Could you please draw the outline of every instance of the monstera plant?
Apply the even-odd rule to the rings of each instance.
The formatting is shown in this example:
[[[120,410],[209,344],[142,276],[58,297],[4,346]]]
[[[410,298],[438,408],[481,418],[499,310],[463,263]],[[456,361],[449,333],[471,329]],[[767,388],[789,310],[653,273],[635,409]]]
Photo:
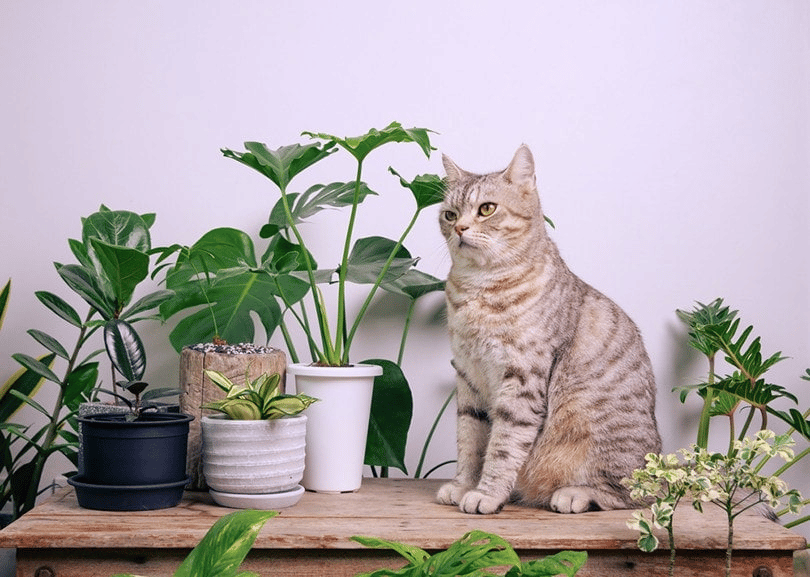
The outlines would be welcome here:
[[[428,157],[433,149],[428,128],[405,128],[395,121],[381,130],[373,129],[358,137],[340,137],[324,133],[304,132],[312,141],[271,148],[261,142],[244,142],[245,151],[223,150],[224,156],[254,170],[270,180],[278,196],[259,235],[268,242],[259,256],[249,234],[232,228],[218,228],[207,233],[189,248],[177,245],[167,248],[162,258],[177,255],[166,274],[166,286],[177,294],[160,308],[165,319],[183,314],[171,336],[175,348],[218,337],[230,342],[253,341],[255,314],[268,335],[280,330],[293,363],[302,362],[291,335],[295,326],[303,332],[311,361],[320,365],[337,367],[355,363],[349,352],[370,304],[380,289],[408,297],[411,305],[404,323],[403,344],[416,299],[429,292],[443,289],[443,282],[415,268],[418,261],[403,244],[423,209],[441,201],[444,182],[435,174],[418,175],[409,181],[391,167],[390,185],[411,195],[415,208],[403,232],[395,240],[380,236],[354,237],[362,203],[379,192],[363,179],[363,170],[372,152],[389,143],[414,144]],[[403,470],[405,440],[411,417],[411,394],[401,368],[402,346],[395,362],[386,360],[383,374],[377,377],[366,464],[398,467]],[[293,190],[291,183],[298,175],[340,151],[353,157],[356,169],[353,178],[311,185],[302,192]],[[334,245],[342,248],[337,262],[324,267],[311,250],[307,238],[335,238]],[[308,221],[323,209],[337,209],[347,211],[346,227],[326,229]],[[368,286],[357,314],[350,318],[347,297],[347,283]],[[334,290],[335,299],[325,299],[324,290]],[[334,310],[328,310],[327,301],[336,303]]]

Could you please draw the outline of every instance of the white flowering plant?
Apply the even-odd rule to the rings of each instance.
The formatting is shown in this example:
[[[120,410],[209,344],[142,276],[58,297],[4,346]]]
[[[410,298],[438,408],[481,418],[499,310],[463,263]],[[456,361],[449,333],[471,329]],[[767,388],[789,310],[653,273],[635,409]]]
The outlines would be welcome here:
[[[634,472],[631,478],[624,480],[633,498],[639,501],[652,502],[648,510],[635,512],[628,522],[630,528],[639,531],[638,545],[641,550],[651,552],[658,548],[660,542],[654,530],[666,530],[670,552],[670,575],[674,575],[675,541],[673,525],[674,511],[683,498],[689,499],[695,509],[702,512],[705,504],[709,503],[723,509],[728,520],[728,534],[726,558],[726,575],[730,574],[733,538],[733,524],[736,517],[755,506],[764,505],[774,509],[783,506],[791,513],[797,513],[803,504],[799,490],[789,488],[777,475],[764,475],[760,473],[763,464],[775,456],[789,463],[794,459],[793,440],[788,434],[778,435],[769,430],[760,430],[753,438],[747,437],[734,441],[731,451],[727,454],[711,452],[695,445],[672,454],[663,455],[649,454],[646,458],[646,466]]]

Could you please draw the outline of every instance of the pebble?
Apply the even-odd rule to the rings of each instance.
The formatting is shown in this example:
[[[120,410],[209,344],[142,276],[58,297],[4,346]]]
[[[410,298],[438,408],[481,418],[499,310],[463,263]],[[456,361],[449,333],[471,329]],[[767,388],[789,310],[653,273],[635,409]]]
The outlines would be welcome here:
[[[251,343],[227,344],[205,343],[191,344],[188,348],[197,352],[227,354],[266,354],[274,352],[276,349],[270,347],[258,345]]]

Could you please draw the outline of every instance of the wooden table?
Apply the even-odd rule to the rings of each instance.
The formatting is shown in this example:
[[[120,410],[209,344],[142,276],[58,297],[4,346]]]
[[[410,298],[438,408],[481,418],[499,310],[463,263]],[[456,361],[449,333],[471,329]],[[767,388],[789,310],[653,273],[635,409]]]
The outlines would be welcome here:
[[[471,516],[433,501],[439,481],[404,479],[367,479],[358,493],[335,495],[306,493],[298,504],[267,522],[242,568],[264,576],[351,575],[385,566],[397,569],[406,562],[390,552],[366,549],[348,539],[354,535],[365,535],[403,542],[431,550],[444,549],[468,531],[478,529],[500,535],[513,545],[525,560],[564,550],[587,550],[590,558],[578,576],[666,575],[669,550],[646,554],[636,550],[636,533],[626,527],[629,510],[565,515],[508,505],[498,516]],[[197,544],[216,519],[232,511],[213,505],[207,494],[188,492],[179,507],[157,511],[116,513],[79,509],[72,488],[66,488],[0,532],[0,547],[17,547],[18,577],[108,577],[121,571],[147,576],[170,576],[191,548]],[[735,524],[734,576],[792,576],[792,552],[805,546],[804,538],[757,515],[745,513]],[[676,575],[723,575],[726,537],[725,518],[711,506],[703,516],[686,506],[678,510],[675,527],[678,549]]]

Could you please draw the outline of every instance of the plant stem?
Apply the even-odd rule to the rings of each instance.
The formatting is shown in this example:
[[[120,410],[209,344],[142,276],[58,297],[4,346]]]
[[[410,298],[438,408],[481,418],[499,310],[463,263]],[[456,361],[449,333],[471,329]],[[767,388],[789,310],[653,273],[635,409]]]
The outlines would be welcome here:
[[[456,393],[456,389],[453,388],[440,409],[434,421],[423,446],[418,463],[414,476],[416,478],[420,478],[427,451],[438,424],[442,416]]]
[[[318,360],[325,361],[333,354],[326,321],[319,297],[317,286],[314,275],[313,266],[302,237],[293,219],[285,187],[280,189],[282,204],[285,214],[285,218],[290,229],[293,233],[301,249],[316,310],[321,331],[322,343],[324,348],[323,352],[318,351]]]
[[[356,317],[346,341],[346,348],[347,354],[351,343],[362,319],[364,316],[377,290],[380,286],[396,256],[403,244],[405,239],[415,224],[421,211],[418,207],[408,225],[391,252],[387,260],[384,264],[375,282]]]
[[[80,329],[80,333],[73,351],[69,359],[65,375],[59,385],[53,411],[50,417],[41,449],[37,451],[34,468],[23,508],[23,512],[30,510],[34,507],[46,461],[51,454],[50,450],[56,438],[61,422],[59,416],[64,404],[64,398],[70,376],[75,365],[79,352],[84,341],[84,335],[87,328],[86,324],[92,316],[93,310],[91,309]]]
[[[405,346],[416,303],[416,299],[411,299],[404,326],[397,359],[397,363],[400,367],[403,361]]]
[[[708,441],[710,418],[710,410],[715,397],[715,392],[711,387],[714,383],[714,374],[715,354],[708,355],[709,368],[708,381],[709,388],[706,389],[706,395],[700,419],[697,436],[697,444],[699,448],[707,449],[708,445]]]
[[[338,299],[337,322],[334,347],[337,359],[344,364],[349,362],[348,356],[349,352],[351,335],[347,337],[344,345],[343,333],[346,315],[345,288],[348,264],[348,258],[351,247],[354,226],[360,198],[361,179],[363,160],[358,157],[352,206],[348,223],[341,262],[338,274]]]

